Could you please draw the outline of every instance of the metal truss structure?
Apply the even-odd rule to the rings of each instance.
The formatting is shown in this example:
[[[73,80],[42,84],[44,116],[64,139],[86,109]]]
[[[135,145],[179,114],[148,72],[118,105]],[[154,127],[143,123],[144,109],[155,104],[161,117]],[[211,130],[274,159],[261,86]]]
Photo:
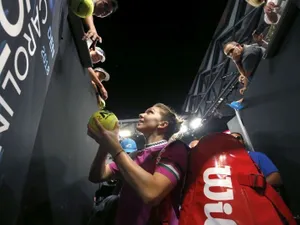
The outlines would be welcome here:
[[[252,38],[252,32],[263,22],[262,15],[262,8],[254,8],[247,4],[245,0],[229,0],[210,44],[186,99],[183,106],[182,113],[185,118],[196,116],[200,117],[205,120],[214,116],[229,116],[234,114],[233,110],[229,109],[229,107],[223,107],[225,100],[237,100],[240,96],[237,90],[238,82],[238,73],[235,66],[223,53],[223,45],[230,41],[236,41],[240,43],[249,43]],[[138,119],[130,119],[126,120],[120,120],[120,126],[121,130],[130,130],[133,136],[139,136],[140,134],[135,129]]]
[[[252,40],[252,34],[255,29],[263,23],[263,12],[262,7],[258,8],[254,8],[246,3],[244,0],[229,0],[224,12],[203,60],[182,109],[184,114],[192,115],[201,117],[204,120],[214,116],[230,116],[234,114],[233,110],[229,109],[224,103],[230,100],[237,100],[240,98],[238,89],[238,72],[233,62],[223,54],[223,45],[230,41],[235,41],[239,43],[250,43]]]

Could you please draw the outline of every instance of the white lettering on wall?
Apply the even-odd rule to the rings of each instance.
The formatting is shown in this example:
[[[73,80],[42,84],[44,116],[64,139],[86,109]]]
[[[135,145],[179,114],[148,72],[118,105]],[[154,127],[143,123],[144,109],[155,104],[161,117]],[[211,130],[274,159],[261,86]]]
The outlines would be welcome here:
[[[6,75],[3,81],[2,85],[2,89],[5,90],[6,90],[6,88],[9,82],[11,83],[19,95],[21,94],[21,90],[16,81],[14,77],[11,73],[10,70],[9,70]]]
[[[0,58],[0,74],[2,73],[3,69],[6,64],[8,59],[11,52],[11,50],[8,44],[6,43],[1,53]]]
[[[28,54],[26,50],[23,46],[20,46],[17,50],[15,55],[14,62],[14,67],[16,75],[20,81],[21,81],[25,80],[28,74],[29,66],[29,61]],[[25,62],[26,68],[24,73],[22,75],[20,72],[18,66],[19,63],[18,62],[19,57],[20,53],[24,53],[23,54],[25,58]]]
[[[33,56],[36,50],[36,44],[32,31],[32,29],[29,22],[28,27],[30,34],[31,37],[29,37],[25,32],[23,36],[27,41],[28,43],[28,50],[30,55]]]
[[[38,37],[41,37],[41,30],[40,26],[39,13],[38,6],[36,6],[36,16],[35,18],[31,18],[31,22],[32,24],[35,29],[36,33],[37,33]]]
[[[9,129],[10,124],[0,113],[0,133]],[[0,105],[11,115],[9,116],[13,116],[13,111],[10,107],[2,97],[1,95],[0,98]]]
[[[23,0],[18,0],[18,3],[19,9],[17,9],[17,5],[16,4],[16,9],[13,11],[16,12],[14,13],[19,12],[19,14],[17,22],[15,24],[11,24],[7,19],[4,9],[3,10],[2,0],[0,0],[0,23],[7,34],[11,36],[12,37],[17,37],[20,33],[23,27],[24,19],[24,9]],[[28,0],[27,0],[28,2],[30,1]]]
[[[0,73],[4,77],[1,84],[1,88],[5,91],[10,90],[9,95],[13,94],[11,90],[15,91],[20,96],[22,92],[22,86],[20,85],[20,81],[25,81],[30,72],[30,66],[36,66],[30,64],[30,58],[36,54],[36,50],[43,47],[47,43],[39,43],[38,39],[45,35],[46,37],[44,41],[49,42],[50,52],[54,57],[55,49],[51,26],[47,27],[43,26],[47,23],[48,17],[48,5],[47,0],[41,0],[37,1],[36,5],[31,5],[31,0],[15,0],[15,3],[13,13],[16,13],[16,22],[10,22],[6,16],[5,10],[3,7],[3,0],[0,0],[0,24],[3,28],[3,34],[16,39],[12,49],[10,42],[6,43],[0,54]],[[13,104],[5,99],[5,94],[0,95],[0,107],[4,108],[12,118],[14,114],[13,107],[9,104]],[[8,130],[10,126],[9,118],[7,118],[5,111],[1,111],[0,116],[0,133]],[[49,62],[47,62],[47,76],[50,70]],[[25,45],[23,44],[23,40],[18,42],[22,37],[26,40]],[[45,63],[43,58],[41,63]],[[8,63],[13,61],[14,62],[8,65]],[[44,49],[46,55],[47,49]],[[15,47],[19,43],[21,44]]]
[[[42,20],[42,24],[45,24],[47,21],[48,14],[47,1],[46,0],[40,0],[39,3],[39,9],[41,12],[41,7],[42,1],[44,2],[45,10],[45,15],[43,19]]]

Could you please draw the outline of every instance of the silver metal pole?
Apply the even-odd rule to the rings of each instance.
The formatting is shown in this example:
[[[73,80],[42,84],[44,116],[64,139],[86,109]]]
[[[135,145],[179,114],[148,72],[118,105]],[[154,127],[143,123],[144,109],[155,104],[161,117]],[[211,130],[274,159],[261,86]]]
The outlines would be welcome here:
[[[250,151],[254,151],[254,149],[249,136],[245,127],[242,122],[240,114],[238,110],[235,110],[235,113],[237,117],[238,123],[239,123],[242,130],[243,135],[244,139],[246,142],[248,146],[248,148]]]

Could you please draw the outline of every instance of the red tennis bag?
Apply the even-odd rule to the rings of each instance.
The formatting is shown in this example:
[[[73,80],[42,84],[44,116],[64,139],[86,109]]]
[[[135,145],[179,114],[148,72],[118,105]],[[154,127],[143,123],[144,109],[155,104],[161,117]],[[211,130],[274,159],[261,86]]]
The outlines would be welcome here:
[[[280,225],[284,224],[297,225],[291,213],[279,195],[271,186],[267,184],[264,177],[254,163],[242,145],[234,138],[230,135],[219,133],[221,134],[212,134],[204,137],[199,141],[198,145],[191,149],[189,166],[186,179],[184,197],[180,215],[179,225]]]

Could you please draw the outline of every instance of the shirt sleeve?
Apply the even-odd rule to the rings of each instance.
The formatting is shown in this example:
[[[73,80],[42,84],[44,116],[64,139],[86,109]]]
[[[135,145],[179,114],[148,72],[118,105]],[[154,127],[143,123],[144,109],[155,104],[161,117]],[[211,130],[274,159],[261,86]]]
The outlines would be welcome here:
[[[161,158],[155,170],[155,171],[164,175],[172,182],[172,184],[176,185],[179,180],[183,178],[184,175],[187,170],[188,151],[184,144],[178,142],[168,146],[163,153],[162,152]]]
[[[242,65],[246,73],[249,73],[251,76],[258,64],[260,59],[258,54],[253,54],[255,53],[251,54],[250,54],[246,56],[243,60]]]
[[[110,169],[111,169],[111,170],[113,174],[114,175],[118,175],[119,173],[120,172],[118,167],[116,163],[114,162],[112,162],[108,164]],[[129,156],[132,157],[130,158],[134,160],[136,157],[138,152],[136,151],[129,154]]]
[[[119,174],[119,172],[120,172],[118,167],[116,163],[114,162],[112,162],[108,164],[110,169],[111,169],[111,170],[114,176],[115,175]]]
[[[265,154],[260,152],[256,152],[258,157],[259,165],[260,168],[265,177],[269,176],[271,173],[278,172],[278,169],[274,164]]]

